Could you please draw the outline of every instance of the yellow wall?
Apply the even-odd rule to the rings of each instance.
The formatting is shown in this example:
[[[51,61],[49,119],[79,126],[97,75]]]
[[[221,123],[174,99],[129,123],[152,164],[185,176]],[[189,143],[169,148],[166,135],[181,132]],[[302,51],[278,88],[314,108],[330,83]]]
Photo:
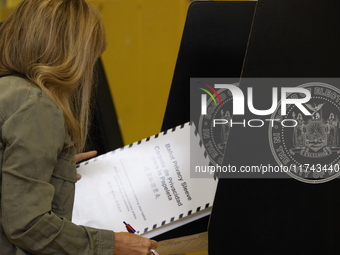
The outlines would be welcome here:
[[[108,46],[106,51],[103,55],[103,60],[117,112],[125,144],[131,143],[157,133],[160,131],[176,60],[187,11],[190,1],[184,0],[91,0],[101,11],[107,34]]]

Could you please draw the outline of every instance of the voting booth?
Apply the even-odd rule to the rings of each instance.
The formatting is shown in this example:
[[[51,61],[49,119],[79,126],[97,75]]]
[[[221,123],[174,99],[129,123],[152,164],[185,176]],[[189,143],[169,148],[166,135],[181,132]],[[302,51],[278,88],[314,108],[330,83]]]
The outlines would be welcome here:
[[[339,75],[338,61],[340,56],[338,28],[340,19],[338,13],[340,3],[333,1],[280,1],[260,0],[256,3],[252,2],[199,2],[192,5],[189,11],[168,104],[164,125],[168,128],[167,117],[171,114],[181,122],[190,115],[187,111],[189,104],[181,95],[188,91],[189,78],[200,77],[240,77],[240,89],[250,86],[247,82],[241,83],[247,78],[290,78],[293,83],[287,84],[264,84],[254,87],[254,102],[260,110],[270,108],[272,87],[293,86],[304,86],[311,91],[311,102],[313,106],[310,110],[313,114],[319,111],[318,117],[303,117],[305,122],[305,140],[300,147],[293,143],[293,137],[286,138],[286,151],[282,151],[272,142],[274,153],[270,148],[270,136],[267,122],[264,130],[247,128],[235,128],[230,130],[223,163],[236,166],[268,164],[278,166],[283,164],[283,153],[294,165],[302,162],[315,164],[320,163],[328,169],[339,165],[338,154],[338,138],[332,146],[323,138],[324,144],[314,148],[307,140],[311,137],[311,125],[319,126],[323,131],[330,115],[339,116],[335,95],[340,85],[336,79]],[[335,254],[340,251],[336,244],[339,237],[339,179],[326,170],[324,178],[308,175],[302,171],[298,177],[287,176],[283,178],[254,178],[247,176],[230,177],[226,175],[220,177],[212,212],[208,225],[209,243],[209,254],[235,253],[286,254]],[[198,25],[186,39],[188,27]],[[208,23],[220,16],[226,22]],[[322,148],[330,153],[318,153]],[[252,118],[248,111],[244,118]],[[225,56],[224,60],[220,62],[216,59]],[[200,33],[206,27],[207,34]],[[215,44],[222,37],[221,44]],[[333,94],[333,99],[328,95]],[[177,99],[177,104],[172,103]]]
[[[310,102],[304,103],[304,108],[310,111],[311,115],[304,115],[291,105],[287,105],[287,117],[276,109],[268,118],[279,119],[281,124],[288,117],[295,123],[299,124],[300,130],[277,125],[278,120],[265,122],[260,128],[236,126],[228,129],[228,139],[225,145],[223,159],[219,164],[233,166],[238,169],[242,166],[284,166],[289,168],[303,166],[300,171],[270,175],[231,175],[225,173],[214,176],[219,179],[211,214],[193,222],[154,237],[159,241],[208,231],[209,255],[230,253],[251,254],[338,254],[340,201],[339,197],[340,185],[336,171],[328,171],[339,167],[339,101],[338,92],[340,85],[339,80],[340,38],[339,34],[340,18],[338,14],[340,3],[332,0],[274,0],[261,0],[257,1],[194,2],[189,8],[163,123],[162,132],[191,121],[199,128],[199,116],[190,116],[190,78],[231,78],[246,96],[248,86],[253,88],[253,104],[256,109],[269,109],[273,103],[272,96],[274,86],[279,91],[285,87],[293,88],[298,87],[306,89],[310,92]],[[253,114],[248,108],[245,101],[246,107],[243,119],[250,120],[263,118]],[[308,163],[315,168],[319,163],[325,171],[321,174],[305,167]],[[294,93],[278,94],[292,100]],[[303,93],[296,93],[297,98],[304,98]]]

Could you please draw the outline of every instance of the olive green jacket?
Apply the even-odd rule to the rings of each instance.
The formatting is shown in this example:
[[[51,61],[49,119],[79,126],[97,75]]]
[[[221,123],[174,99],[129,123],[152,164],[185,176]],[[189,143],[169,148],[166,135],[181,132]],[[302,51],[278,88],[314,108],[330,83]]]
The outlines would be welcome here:
[[[95,229],[73,224],[71,220],[74,199],[75,183],[77,179],[74,158],[74,148],[69,146],[69,138],[66,134],[64,126],[64,120],[62,112],[50,98],[42,92],[40,88],[19,77],[13,76],[0,77],[0,185],[1,189],[0,194],[1,203],[0,220],[0,255],[42,254],[70,254],[74,255],[97,254],[113,255],[114,235],[112,231]]]

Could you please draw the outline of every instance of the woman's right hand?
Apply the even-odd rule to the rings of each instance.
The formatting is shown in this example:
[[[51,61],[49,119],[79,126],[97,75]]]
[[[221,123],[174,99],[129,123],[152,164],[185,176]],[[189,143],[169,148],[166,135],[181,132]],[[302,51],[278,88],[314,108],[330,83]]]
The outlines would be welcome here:
[[[115,232],[114,234],[115,236],[114,255],[145,255],[150,254],[150,249],[155,249],[158,245],[156,241],[133,234],[125,232]]]

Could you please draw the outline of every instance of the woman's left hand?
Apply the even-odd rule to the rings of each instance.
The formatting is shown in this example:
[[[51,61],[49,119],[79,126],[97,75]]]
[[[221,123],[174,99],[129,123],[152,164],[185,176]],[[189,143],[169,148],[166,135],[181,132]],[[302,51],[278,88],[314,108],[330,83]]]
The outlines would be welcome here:
[[[78,163],[84,160],[90,159],[91,158],[97,155],[97,151],[90,151],[88,152],[80,153],[75,155],[75,159],[76,163]],[[79,174],[77,174],[77,180],[80,180],[81,179],[81,175]]]

